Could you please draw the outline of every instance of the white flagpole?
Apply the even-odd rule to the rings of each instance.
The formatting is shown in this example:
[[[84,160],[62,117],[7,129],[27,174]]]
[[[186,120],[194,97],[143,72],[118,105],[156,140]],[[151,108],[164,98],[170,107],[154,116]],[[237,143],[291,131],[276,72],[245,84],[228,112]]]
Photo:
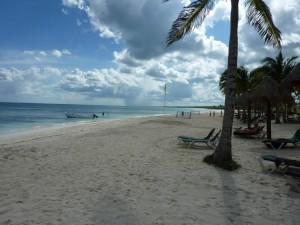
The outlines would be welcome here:
[[[166,101],[166,83],[164,86],[165,97],[164,95],[164,115],[165,117],[165,113]]]

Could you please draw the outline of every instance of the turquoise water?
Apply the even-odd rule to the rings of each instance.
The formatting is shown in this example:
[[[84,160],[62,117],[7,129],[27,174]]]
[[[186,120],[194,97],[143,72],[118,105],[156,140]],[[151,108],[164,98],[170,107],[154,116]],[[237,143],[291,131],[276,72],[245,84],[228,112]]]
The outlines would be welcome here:
[[[85,116],[89,116],[95,113],[98,117],[97,120],[107,120],[140,117],[151,116],[172,114],[175,116],[177,111],[195,112],[208,111],[204,109],[167,107],[135,106],[112,106],[90,105],[55,104],[20,103],[0,103],[0,135],[5,134],[12,133],[33,128],[47,126],[78,122],[85,119],[71,119],[66,117],[66,113],[74,113]]]

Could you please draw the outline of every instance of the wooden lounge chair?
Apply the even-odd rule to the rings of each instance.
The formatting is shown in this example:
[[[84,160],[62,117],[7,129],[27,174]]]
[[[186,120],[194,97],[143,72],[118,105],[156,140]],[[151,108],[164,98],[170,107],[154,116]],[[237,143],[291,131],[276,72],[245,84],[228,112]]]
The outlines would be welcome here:
[[[283,148],[288,144],[294,144],[292,145],[297,146],[300,142],[300,129],[298,129],[295,133],[293,137],[289,138],[285,138],[271,139],[266,139],[262,141],[267,147],[275,149],[279,149]]]
[[[206,137],[202,138],[198,137],[186,136],[179,136],[176,138],[180,141],[183,139],[210,139],[212,136],[215,130],[215,128],[213,128],[208,134]]]
[[[203,143],[211,147],[212,147],[216,146],[216,142],[218,141],[220,133],[221,133],[221,129],[219,132],[217,132],[215,136],[210,139],[196,138],[184,138],[180,140],[182,144],[186,147],[192,147],[194,144],[199,143]]]

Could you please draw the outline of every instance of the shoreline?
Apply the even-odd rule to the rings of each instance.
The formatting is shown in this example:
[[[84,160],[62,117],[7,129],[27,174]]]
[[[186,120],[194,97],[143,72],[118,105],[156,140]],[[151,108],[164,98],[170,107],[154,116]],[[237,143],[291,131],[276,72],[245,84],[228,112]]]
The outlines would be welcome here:
[[[102,124],[118,122],[118,121],[122,121],[124,122],[128,120],[133,120],[141,118],[151,118],[160,117],[158,116],[144,116],[146,117],[141,116],[143,117],[122,118],[118,119],[98,120],[84,120],[65,123],[49,124],[42,126],[38,126],[25,129],[9,133],[4,134],[0,134],[0,144],[2,140],[18,138],[26,137],[34,135],[41,135],[45,134],[46,135],[51,133],[60,132],[66,132],[69,130],[77,129],[81,129],[82,130],[86,128],[90,128],[94,126],[97,126]]]
[[[0,186],[0,224],[116,224],[147,225],[162,224],[170,225],[189,224],[296,224],[300,221],[299,206],[300,194],[292,192],[284,177],[263,173],[256,158],[262,154],[275,154],[299,159],[299,149],[291,148],[280,150],[269,150],[257,139],[232,138],[232,147],[233,157],[243,166],[238,171],[230,172],[202,163],[203,156],[213,153],[212,149],[204,145],[192,149],[179,146],[176,137],[180,135],[205,136],[212,128],[221,129],[223,117],[211,117],[204,113],[188,119],[177,118],[169,116],[123,119],[106,123],[91,123],[24,134],[11,138],[0,139],[0,171],[1,175]],[[272,125],[274,136],[290,137],[298,127],[297,124]],[[233,127],[244,126],[236,120]]]
[[[0,133],[0,139],[1,141],[1,137],[18,135],[22,135],[22,133],[32,133],[39,132],[39,130],[43,130],[47,131],[47,129],[53,129],[67,127],[79,125],[83,124],[96,123],[102,123],[120,120],[144,118],[151,117],[159,117],[164,115],[153,115],[151,116],[139,116],[124,118],[104,118],[94,119],[76,120],[68,122],[54,123],[46,123],[48,124],[41,123],[41,124],[30,127],[24,128],[18,128],[15,130],[11,130],[6,132]],[[171,114],[167,115],[165,116],[171,116]]]
[[[56,125],[60,125],[82,121],[87,121],[84,119],[74,119],[68,118],[64,115],[71,113],[86,116],[94,114],[98,115],[98,120],[105,120],[142,117],[170,115],[174,115],[183,108],[154,106],[111,106],[107,105],[103,106],[99,105],[87,105],[53,104],[27,103],[0,103],[0,121],[1,125],[0,130],[0,135],[15,133],[24,131],[36,128]],[[188,110],[196,112],[193,107]],[[199,109],[197,112],[204,111],[204,109]],[[107,113],[104,116],[103,113]]]

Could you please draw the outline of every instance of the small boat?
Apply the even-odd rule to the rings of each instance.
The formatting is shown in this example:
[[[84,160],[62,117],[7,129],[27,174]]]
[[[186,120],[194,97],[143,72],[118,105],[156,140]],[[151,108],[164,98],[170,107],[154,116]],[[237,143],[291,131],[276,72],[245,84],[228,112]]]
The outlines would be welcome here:
[[[94,119],[99,117],[95,114],[89,115],[91,116],[87,115],[82,115],[70,113],[66,113],[66,117],[68,118],[72,118],[87,119]]]

